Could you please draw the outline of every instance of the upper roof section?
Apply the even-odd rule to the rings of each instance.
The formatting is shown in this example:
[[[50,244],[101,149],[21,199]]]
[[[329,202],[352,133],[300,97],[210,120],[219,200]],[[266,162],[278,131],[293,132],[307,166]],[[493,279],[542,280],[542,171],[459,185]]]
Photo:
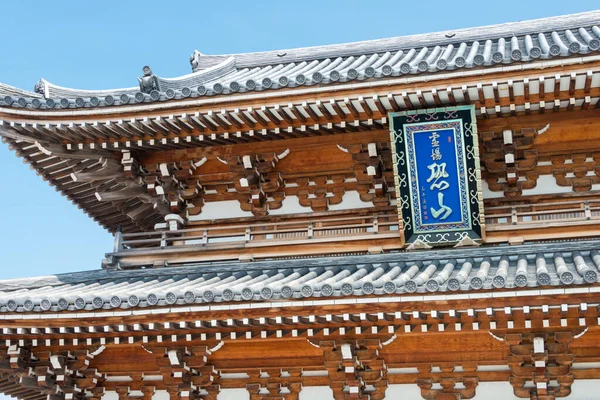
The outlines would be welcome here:
[[[344,44],[265,52],[208,56],[197,51],[189,58],[194,72],[181,77],[169,79],[156,76],[148,67],[144,67],[144,76],[139,79],[139,86],[112,90],[78,90],[61,87],[41,79],[32,93],[0,84],[0,106],[40,109],[59,109],[96,107],[165,101],[174,99],[329,84],[358,80],[377,79],[412,74],[433,74],[441,71],[468,68],[484,68],[499,64],[526,63],[536,60],[586,54],[600,51],[600,11],[583,13],[514,23]]]
[[[567,51],[578,54],[583,48],[574,46],[570,48],[571,43],[577,41],[592,51],[597,50],[600,44],[598,35],[594,36],[590,28],[600,23],[600,10],[584,13],[479,27],[340,44],[261,52],[223,55],[204,55],[196,50],[190,60],[194,71],[210,68],[231,57],[235,58],[237,68],[249,68],[290,63],[310,62],[314,60],[336,62],[339,57],[343,60],[354,56],[353,62],[362,56],[378,55],[375,62],[362,65],[357,64],[354,68],[363,69],[370,65],[379,73],[383,73],[383,66],[399,67],[404,63],[411,64],[411,70],[402,70],[401,73],[414,73],[473,66],[512,61],[526,61],[532,58],[566,55]],[[427,70],[418,67],[420,61],[428,61]],[[489,52],[483,51],[488,40],[492,41]],[[482,63],[480,58],[475,61],[477,55],[485,56]],[[584,29],[591,37],[579,31],[580,27]],[[477,41],[479,45],[477,49],[473,51],[473,46]],[[595,44],[589,44],[592,39],[596,40]],[[565,30],[571,30],[571,34],[567,34]],[[515,37],[519,43],[513,43]],[[472,50],[474,57],[469,57]],[[600,34],[597,28],[594,33]],[[344,68],[336,68],[340,71]]]

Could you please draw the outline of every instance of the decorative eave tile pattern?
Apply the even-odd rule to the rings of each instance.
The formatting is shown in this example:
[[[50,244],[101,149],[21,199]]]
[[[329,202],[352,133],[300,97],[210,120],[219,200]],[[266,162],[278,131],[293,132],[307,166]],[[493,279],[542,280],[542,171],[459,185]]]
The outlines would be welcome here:
[[[377,295],[411,295],[415,293],[492,291],[507,289],[593,284],[597,283],[600,264],[600,241],[584,241],[555,244],[540,244],[505,247],[492,247],[364,256],[297,260],[273,261],[250,263],[192,265],[183,267],[154,270],[119,271],[93,271],[28,279],[19,279],[0,282],[0,312],[49,312],[161,306],[180,304],[201,304],[240,301],[261,301]]]
[[[0,106],[34,109],[68,109],[144,103],[205,96],[338,83],[413,74],[432,74],[442,71],[469,68],[485,68],[500,64],[525,63],[537,60],[588,54],[600,50],[600,11],[477,28],[337,45],[268,52],[217,56],[206,56],[196,51],[190,59],[194,73],[171,79],[156,77],[159,88],[146,93],[135,87],[115,90],[87,91],[63,88],[43,80],[37,85],[35,93],[0,85]]]

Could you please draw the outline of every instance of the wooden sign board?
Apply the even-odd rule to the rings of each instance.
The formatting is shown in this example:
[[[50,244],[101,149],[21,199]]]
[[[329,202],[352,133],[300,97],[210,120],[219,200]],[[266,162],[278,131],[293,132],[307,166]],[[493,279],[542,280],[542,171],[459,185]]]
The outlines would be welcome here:
[[[390,127],[393,152],[396,190],[398,211],[406,243],[409,248],[427,248],[438,246],[476,245],[482,242],[484,235],[483,204],[477,131],[474,106],[461,106],[444,108],[390,113]]]

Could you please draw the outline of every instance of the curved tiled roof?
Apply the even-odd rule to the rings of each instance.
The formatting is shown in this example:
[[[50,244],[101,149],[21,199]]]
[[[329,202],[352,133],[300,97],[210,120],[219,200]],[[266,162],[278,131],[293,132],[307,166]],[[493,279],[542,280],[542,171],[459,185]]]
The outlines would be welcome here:
[[[545,33],[545,39],[550,47],[556,44],[565,55],[573,39],[567,36],[566,30],[570,30],[581,43],[589,47],[589,41],[598,37],[592,35],[591,39],[578,29],[600,24],[600,11],[590,12],[487,26],[404,36],[348,43],[292,49],[247,53],[209,56],[196,51],[192,56],[191,61],[194,70],[200,70],[217,64],[227,57],[235,58],[237,68],[248,68],[285,63],[298,63],[307,61],[366,56],[374,54],[384,55],[389,52],[393,54],[382,64],[391,65],[391,57],[401,58],[414,49],[416,54],[427,46],[428,50],[426,60],[439,45],[438,59],[451,46],[452,50],[442,59],[453,61],[461,47],[468,47],[463,55],[465,59],[473,43],[478,42],[482,45],[488,40],[493,40],[493,50],[491,54],[504,53],[501,61],[498,57],[495,61],[509,62],[512,57],[527,61],[530,57],[535,58],[550,54],[556,55],[560,52],[556,49],[552,51],[544,45],[539,33]],[[519,38],[518,48],[522,52],[513,54],[513,37]],[[598,43],[593,43],[593,50],[597,50]],[[500,38],[504,38],[504,47],[500,42]],[[581,51],[574,46],[571,50]],[[398,54],[399,49],[403,51],[402,55]],[[556,31],[558,38],[552,33]],[[433,68],[434,63],[430,63]]]
[[[264,301],[274,299],[292,299],[439,292],[490,290],[513,288],[593,284],[598,283],[598,269],[600,265],[600,241],[548,244],[457,250],[450,250],[332,258],[274,261],[245,264],[228,264],[128,271],[91,271],[31,279],[19,279],[0,282],[0,312],[33,312],[144,307],[179,304],[192,304],[239,301]],[[551,247],[554,253],[545,252]]]
[[[550,59],[600,51],[600,11],[484,27],[336,45],[277,51],[216,56],[206,56],[197,51],[190,58],[194,72],[182,77],[170,79],[157,77],[159,89],[146,94],[136,87],[112,90],[90,91],[63,88],[42,80],[35,90],[45,94],[45,99],[36,94],[4,85],[0,87],[0,106],[42,109],[78,108],[143,103],[176,99],[304,86],[319,85],[413,74],[430,74],[442,71],[469,68],[483,68],[500,64],[525,63],[540,59]]]

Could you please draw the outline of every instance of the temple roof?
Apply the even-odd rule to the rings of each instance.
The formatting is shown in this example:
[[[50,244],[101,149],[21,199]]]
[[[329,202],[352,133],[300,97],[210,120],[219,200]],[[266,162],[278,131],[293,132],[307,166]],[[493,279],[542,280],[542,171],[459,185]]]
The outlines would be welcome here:
[[[583,13],[487,26],[412,35],[348,43],[261,52],[230,54],[224,55],[205,55],[196,50],[192,60],[192,66],[195,71],[211,67],[230,57],[236,58],[236,68],[249,68],[279,64],[283,61],[297,63],[307,61],[333,59],[340,57],[359,57],[363,55],[378,54],[382,55],[388,52],[395,53],[402,49],[406,55],[412,48],[418,51],[425,47],[429,47],[428,56],[436,46],[442,47],[442,52],[451,44],[455,50],[464,44],[469,46],[476,42],[484,42],[488,40],[494,40],[494,51],[502,51],[497,40],[504,37],[506,46],[510,46],[512,37],[517,37],[521,39],[529,35],[534,43],[539,46],[539,33],[547,33],[547,40],[553,40],[552,32],[565,33],[560,31],[596,25],[600,22],[600,11]],[[560,40],[555,42],[560,46],[561,41],[568,47],[564,40],[570,41],[564,36],[560,36]],[[525,58],[534,56],[530,51],[520,55]],[[514,55],[509,52],[505,55],[506,61]],[[445,60],[454,60],[450,57]],[[580,32],[571,32],[575,34]]]
[[[172,268],[121,271],[97,270],[34,278],[0,281],[0,312],[53,312],[69,310],[89,310],[217,303],[237,301],[254,302],[319,299],[375,295],[406,295],[408,300],[418,300],[416,294],[448,294],[448,299],[485,291],[487,296],[496,296],[509,290],[596,284],[600,265],[600,240],[551,244],[546,243],[514,246],[504,246],[403,253],[290,260],[280,260],[251,263],[227,263],[194,265]]]
[[[547,59],[589,54],[600,50],[600,10],[584,13],[513,23],[344,44],[265,52],[209,56],[196,51],[190,58],[194,73],[171,79],[154,76],[157,85],[145,88],[137,87],[108,90],[79,90],[60,87],[42,79],[36,86],[35,92],[29,92],[0,84],[0,106],[40,109],[86,108],[152,102],[195,97],[339,83],[372,79],[382,79],[404,75],[429,74],[468,68],[485,68],[510,64],[526,63]]]

